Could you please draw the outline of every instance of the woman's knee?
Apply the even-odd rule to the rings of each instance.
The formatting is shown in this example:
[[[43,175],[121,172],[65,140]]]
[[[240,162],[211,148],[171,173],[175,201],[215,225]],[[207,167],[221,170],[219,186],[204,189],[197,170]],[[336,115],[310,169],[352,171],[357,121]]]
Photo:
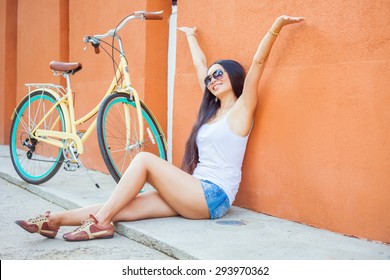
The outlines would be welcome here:
[[[138,163],[147,163],[153,160],[156,156],[154,154],[147,152],[141,151],[143,152],[139,152],[134,158],[133,161],[137,162]]]
[[[154,162],[160,158],[155,155],[151,153],[147,152],[139,152],[134,158],[131,164],[134,164],[142,166],[144,169],[148,171],[151,167]]]

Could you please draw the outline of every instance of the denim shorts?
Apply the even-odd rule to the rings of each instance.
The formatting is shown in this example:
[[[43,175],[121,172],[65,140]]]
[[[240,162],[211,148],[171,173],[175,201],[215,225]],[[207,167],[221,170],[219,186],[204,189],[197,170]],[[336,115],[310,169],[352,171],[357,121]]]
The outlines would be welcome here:
[[[216,219],[221,217],[227,212],[230,207],[230,203],[229,199],[227,195],[223,189],[217,185],[207,180],[202,180],[201,178],[201,183],[204,193],[209,210],[211,220],[212,219]]]

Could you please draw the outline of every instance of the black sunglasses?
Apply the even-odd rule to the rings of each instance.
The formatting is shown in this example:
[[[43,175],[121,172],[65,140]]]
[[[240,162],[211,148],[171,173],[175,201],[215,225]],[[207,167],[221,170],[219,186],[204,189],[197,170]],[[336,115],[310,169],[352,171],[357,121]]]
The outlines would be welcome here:
[[[215,70],[212,74],[205,77],[204,82],[207,88],[210,83],[211,83],[212,79],[213,78],[217,80],[219,80],[223,79],[224,73],[223,75],[224,71],[220,69],[216,69],[218,70]]]

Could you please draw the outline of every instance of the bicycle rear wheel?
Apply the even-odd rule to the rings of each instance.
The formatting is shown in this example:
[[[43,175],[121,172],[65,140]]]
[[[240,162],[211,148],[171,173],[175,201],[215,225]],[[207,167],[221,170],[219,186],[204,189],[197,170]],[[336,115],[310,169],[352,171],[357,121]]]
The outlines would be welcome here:
[[[137,153],[143,151],[152,153],[166,160],[166,145],[164,135],[155,118],[145,104],[141,102],[142,115],[144,127],[144,142],[140,143],[138,118],[135,101],[130,100],[130,94],[118,93],[114,93],[106,98],[103,102],[99,110],[97,121],[97,130],[99,146],[101,152],[105,163],[112,177],[117,183]],[[126,131],[126,114],[130,122]]]
[[[33,136],[31,132],[42,118],[46,115],[56,102],[56,98],[47,91],[37,91],[30,94],[23,99],[15,111],[15,115],[11,126],[10,145],[10,153],[12,162],[15,169],[19,176],[28,183],[36,184],[40,184],[45,182],[52,178],[57,172],[61,165],[63,160],[63,153],[61,148],[40,141]],[[61,131],[65,131],[65,124],[64,115],[60,106],[56,106],[56,108],[51,112],[43,123],[39,128]]]

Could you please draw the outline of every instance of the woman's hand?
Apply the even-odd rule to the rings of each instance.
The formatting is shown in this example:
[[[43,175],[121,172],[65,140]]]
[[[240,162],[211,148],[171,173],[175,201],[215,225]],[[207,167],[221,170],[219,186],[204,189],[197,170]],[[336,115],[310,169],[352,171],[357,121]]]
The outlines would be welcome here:
[[[302,17],[294,17],[286,15],[281,15],[283,16],[278,17],[275,22],[275,24],[278,26],[275,26],[281,29],[283,26],[291,24],[298,23],[304,20],[306,18]]]
[[[176,28],[186,34],[186,36],[196,36],[197,28],[195,27],[178,27],[180,28]]]

